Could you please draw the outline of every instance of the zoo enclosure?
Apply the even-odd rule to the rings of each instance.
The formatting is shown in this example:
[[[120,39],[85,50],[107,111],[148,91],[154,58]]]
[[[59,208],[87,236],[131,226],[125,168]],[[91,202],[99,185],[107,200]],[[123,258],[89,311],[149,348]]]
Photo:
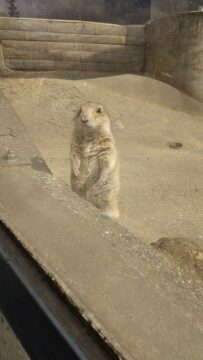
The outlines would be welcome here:
[[[203,59],[202,55],[203,45],[203,11],[182,13],[169,17],[148,22],[144,25],[120,25],[79,21],[36,19],[14,18],[0,17],[0,69],[10,68],[14,70],[33,71],[68,70],[91,71],[107,73],[146,73],[181,89],[200,100],[203,100]]]

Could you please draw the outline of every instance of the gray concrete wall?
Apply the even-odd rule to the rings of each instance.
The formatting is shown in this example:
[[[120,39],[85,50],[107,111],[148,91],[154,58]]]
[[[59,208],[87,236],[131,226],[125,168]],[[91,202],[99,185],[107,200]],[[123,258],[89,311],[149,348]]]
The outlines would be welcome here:
[[[203,12],[192,12],[190,13],[182,14],[172,17],[170,17],[153,21],[147,24],[146,29],[147,44],[146,67],[146,72],[156,78],[160,79],[169,83],[184,91],[200,100],[203,100],[203,59],[202,55],[203,47]]]
[[[6,319],[0,311],[0,359],[3,360],[28,360],[30,359],[22,346],[16,336]]]
[[[3,17],[0,20],[0,39],[3,49],[5,65],[12,69],[21,70],[55,70],[59,69],[68,70],[73,70],[113,72],[139,72],[143,71],[145,58],[145,27],[142,25],[134,25],[130,26],[74,21],[47,20],[35,19],[9,18]]]
[[[199,6],[203,5],[203,1],[201,0],[155,0],[151,0],[151,19],[156,19],[167,16],[174,15],[177,13],[185,12],[189,11],[198,10]]]
[[[151,19],[155,19],[170,15],[175,14],[178,12],[181,12],[188,11],[188,8],[189,0],[178,0],[180,1],[174,0],[151,0]]]

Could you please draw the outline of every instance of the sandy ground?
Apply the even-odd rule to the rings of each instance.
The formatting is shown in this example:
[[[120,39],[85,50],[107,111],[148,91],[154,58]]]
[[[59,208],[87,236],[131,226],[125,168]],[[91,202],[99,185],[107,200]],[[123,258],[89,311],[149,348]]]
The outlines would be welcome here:
[[[83,78],[77,75],[71,79],[67,74],[56,75],[52,77],[42,78],[42,74],[33,78],[28,76],[22,78],[22,74],[17,78],[5,78],[1,80],[0,85],[23,122],[31,138],[52,170],[54,176],[69,184],[70,167],[69,154],[69,144],[73,117],[82,102],[95,101],[102,103],[108,111],[112,120],[112,129],[115,137],[121,164],[120,223],[148,243],[155,241],[162,237],[170,237],[181,236],[192,239],[203,245],[203,167],[202,163],[203,153],[203,106],[195,100],[168,85],[152,79],[135,75],[122,75],[103,77],[87,76]],[[168,143],[180,142],[182,147],[175,149],[171,148]]]

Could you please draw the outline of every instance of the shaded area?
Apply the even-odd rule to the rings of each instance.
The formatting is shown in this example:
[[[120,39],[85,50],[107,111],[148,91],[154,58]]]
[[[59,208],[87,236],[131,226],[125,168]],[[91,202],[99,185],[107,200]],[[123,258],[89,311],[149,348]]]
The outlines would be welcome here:
[[[36,170],[45,172],[50,173],[51,173],[51,172],[43,158],[39,156],[38,156],[31,158],[31,164],[32,168]]]
[[[0,110],[1,114],[0,131],[0,168],[12,167],[21,166],[32,166],[35,170],[42,171],[50,173],[50,170],[40,155],[39,151],[31,142],[27,134],[26,130],[21,121],[17,115],[15,111],[1,90],[0,91]]]

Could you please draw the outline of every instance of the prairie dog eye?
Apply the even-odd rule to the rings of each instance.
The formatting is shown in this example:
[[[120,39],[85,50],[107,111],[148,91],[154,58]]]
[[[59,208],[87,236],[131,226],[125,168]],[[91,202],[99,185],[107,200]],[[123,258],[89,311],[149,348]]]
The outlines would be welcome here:
[[[98,113],[102,113],[103,112],[103,108],[104,107],[100,106],[98,107],[96,112]]]

